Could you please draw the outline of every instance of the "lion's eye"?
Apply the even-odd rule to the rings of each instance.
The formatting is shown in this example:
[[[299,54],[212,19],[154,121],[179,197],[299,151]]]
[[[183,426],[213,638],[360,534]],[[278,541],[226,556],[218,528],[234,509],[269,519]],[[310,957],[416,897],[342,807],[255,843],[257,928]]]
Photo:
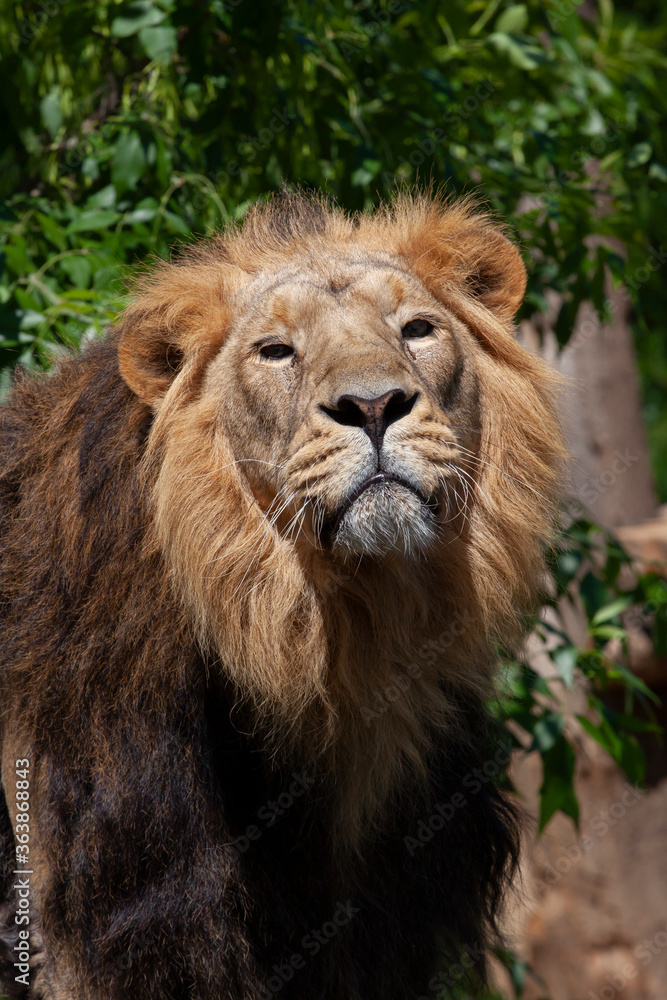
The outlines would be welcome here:
[[[434,328],[432,323],[424,319],[416,319],[407,323],[402,329],[402,336],[407,339],[424,337],[432,333]]]
[[[294,350],[290,345],[277,343],[264,345],[260,350],[260,354],[264,357],[270,359],[280,359],[288,357],[294,354]]]

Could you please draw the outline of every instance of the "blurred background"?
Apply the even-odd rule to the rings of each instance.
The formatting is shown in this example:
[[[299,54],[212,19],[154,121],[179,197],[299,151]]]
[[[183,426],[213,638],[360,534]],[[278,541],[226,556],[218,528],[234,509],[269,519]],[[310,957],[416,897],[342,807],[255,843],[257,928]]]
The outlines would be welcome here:
[[[496,708],[515,750],[510,775],[527,813],[522,884],[508,906],[504,943],[495,950],[496,992],[529,1000],[660,1000],[667,997],[667,754],[660,734],[667,686],[667,467],[667,139],[667,3],[656,0],[551,0],[523,3],[475,0],[31,0],[0,6],[0,395],[7,395],[15,364],[46,369],[59,354],[102,332],[123,305],[126,274],[151,255],[166,257],[177,245],[239,220],[253,201],[287,184],[322,190],[348,209],[364,210],[404,185],[443,185],[450,193],[472,192],[511,226],[530,276],[517,334],[529,350],[542,352],[571,379],[561,409],[574,459],[561,531],[549,553],[552,575],[523,660],[504,660],[504,684]],[[456,994],[459,966],[454,964],[434,984],[429,1000]]]

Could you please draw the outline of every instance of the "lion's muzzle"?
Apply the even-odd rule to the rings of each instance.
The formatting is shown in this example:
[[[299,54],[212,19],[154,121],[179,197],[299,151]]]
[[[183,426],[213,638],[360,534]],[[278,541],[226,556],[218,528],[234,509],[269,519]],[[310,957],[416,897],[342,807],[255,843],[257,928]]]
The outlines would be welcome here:
[[[333,550],[345,558],[366,555],[381,558],[394,551],[404,557],[413,557],[429,548],[435,537],[435,522],[433,506],[412,484],[392,474],[379,472],[365,480],[347,499],[329,526],[328,534]]]

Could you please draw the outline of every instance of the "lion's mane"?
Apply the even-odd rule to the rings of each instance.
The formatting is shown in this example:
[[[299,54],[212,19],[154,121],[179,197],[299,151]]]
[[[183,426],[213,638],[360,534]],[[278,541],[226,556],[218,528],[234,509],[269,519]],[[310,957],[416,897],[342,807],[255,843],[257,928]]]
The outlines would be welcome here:
[[[491,752],[483,700],[489,691],[496,644],[515,647],[543,576],[542,546],[551,529],[562,454],[549,369],[513,339],[512,320],[525,280],[517,253],[493,223],[469,204],[403,196],[390,207],[354,219],[314,199],[286,196],[250,212],[245,223],[156,268],[140,281],[135,299],[110,335],[43,378],[21,375],[0,418],[0,638],[3,703],[3,782],[8,799],[14,758],[32,758],[35,810],[35,904],[47,956],[43,975],[85,997],[261,997],[269,970],[349,897],[364,911],[341,930],[322,958],[284,983],[283,997],[397,998],[425,987],[440,932],[451,946],[482,941],[484,922],[493,918],[516,848],[509,806],[488,783],[457,811],[439,842],[408,851],[404,842]],[[459,536],[442,540],[433,556],[416,563],[336,569],[268,524],[226,442],[204,377],[229,325],[229,302],[240,280],[295,266],[305,257],[389,252],[476,335],[482,416],[475,497]],[[307,792],[245,852],[236,848],[259,808],[305,767]],[[5,884],[11,886],[12,832],[6,815]],[[380,960],[394,949],[392,968]]]

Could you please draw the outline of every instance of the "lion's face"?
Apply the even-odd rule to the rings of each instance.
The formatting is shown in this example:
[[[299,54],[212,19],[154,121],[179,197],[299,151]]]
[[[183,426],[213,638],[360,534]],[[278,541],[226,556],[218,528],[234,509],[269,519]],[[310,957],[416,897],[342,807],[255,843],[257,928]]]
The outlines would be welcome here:
[[[264,511],[280,531],[294,537],[305,534],[309,540],[344,557],[399,555],[410,557],[428,550],[442,527],[460,533],[465,502],[472,488],[480,418],[474,339],[464,326],[389,254],[377,254],[370,265],[343,258],[328,266],[308,262],[296,272],[292,268],[252,281],[238,297],[228,338],[208,370],[206,391],[220,400],[220,418],[233,453]]]
[[[151,273],[124,317],[119,339],[120,370],[130,388],[154,416],[143,462],[151,545],[159,551],[191,629],[276,742],[328,752],[358,829],[406,772],[423,773],[430,733],[449,720],[448,685],[480,692],[491,674],[497,641],[509,647],[521,633],[520,614],[533,605],[543,571],[542,545],[551,528],[562,453],[552,393],[555,380],[544,363],[517,345],[512,322],[526,284],[520,255],[495,224],[465,202],[452,205],[418,196],[354,219],[313,199],[287,196],[250,213],[241,229],[228,231]],[[401,691],[395,705],[382,702],[387,690]]]

